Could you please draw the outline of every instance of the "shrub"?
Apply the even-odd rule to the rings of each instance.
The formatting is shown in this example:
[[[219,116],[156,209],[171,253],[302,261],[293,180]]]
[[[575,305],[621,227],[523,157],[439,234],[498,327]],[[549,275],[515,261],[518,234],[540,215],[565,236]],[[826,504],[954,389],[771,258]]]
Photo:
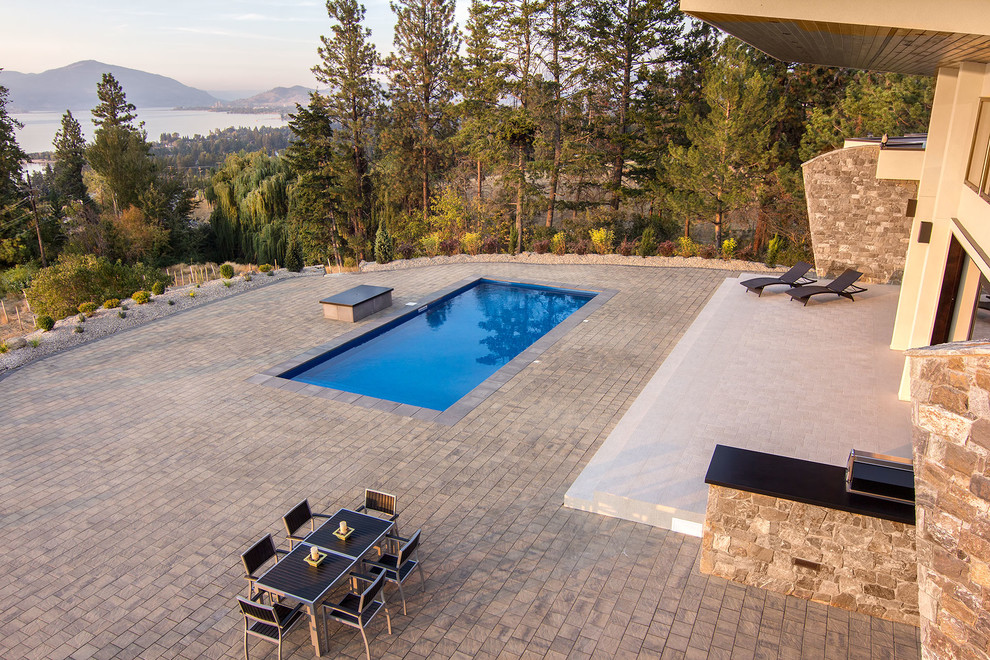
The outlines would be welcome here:
[[[486,236],[481,243],[481,253],[486,254],[494,254],[498,253],[500,248],[498,238],[495,236]]]
[[[78,311],[88,317],[92,317],[97,308],[96,303],[92,302],[85,302],[78,305]]]
[[[634,251],[636,246],[634,242],[624,239],[620,244],[617,250],[620,255],[625,256],[631,256]]]
[[[269,264],[261,264],[258,268],[259,272],[263,273],[267,273],[271,271],[273,267]]]
[[[125,311],[121,310],[119,311],[118,312],[118,317],[122,319],[125,318],[126,318],[127,315]]]
[[[31,264],[23,264],[0,272],[0,298],[11,293],[19,293],[30,286],[32,280],[39,270],[38,266]]]
[[[582,239],[578,241],[575,247],[575,253],[579,255],[585,255],[590,251],[592,246],[590,242],[586,239]]]
[[[124,311],[128,310],[128,306],[125,304],[121,304],[120,306],[121,310],[125,310]]]
[[[244,282],[248,282],[252,281],[252,277],[250,274],[246,273],[243,277]]]
[[[427,257],[436,257],[440,249],[440,237],[439,233],[435,232],[421,238],[420,243],[422,248]]]
[[[615,235],[613,230],[609,228],[603,227],[601,228],[588,230],[592,244],[596,252],[603,255],[612,252],[615,240]]]
[[[768,244],[765,256],[765,265],[771,268],[776,266],[780,251],[783,246],[783,239],[779,235],[775,234]]]
[[[670,257],[674,255],[678,246],[672,241],[664,241],[657,246],[657,253],[664,257]]]
[[[41,342],[41,338],[34,338],[30,340],[29,339],[28,343],[31,347],[35,348],[39,346]]]
[[[349,256],[344,258],[343,262],[343,266],[349,268],[358,266],[357,265],[355,258]]]
[[[80,313],[77,317],[77,321],[80,323],[84,323],[86,321],[86,317],[85,314]]]
[[[516,250],[519,245],[519,234],[514,224],[510,230],[509,236],[509,240],[507,248],[507,252],[510,254],[515,254]]]
[[[76,325],[73,329],[74,334],[75,333],[81,333],[84,331],[82,326],[78,325]]]
[[[643,258],[653,256],[657,253],[657,245],[655,239],[655,234],[652,227],[647,227],[644,231],[640,239],[637,252]]]
[[[476,232],[469,232],[464,235],[461,240],[461,247],[464,252],[470,255],[477,255],[480,250],[482,241],[480,233]]]
[[[38,272],[27,292],[27,298],[35,313],[49,315],[56,319],[70,316],[82,302],[115,298],[122,298],[154,281],[171,281],[159,270],[139,264],[130,266],[91,255],[62,255],[55,264]]]
[[[380,220],[375,239],[374,250],[375,262],[382,264],[388,263],[394,260],[394,242],[388,231],[385,220]]]
[[[265,273],[267,277],[268,276],[273,276],[275,272],[270,270]]]
[[[175,303],[175,301],[171,299],[167,301],[167,303],[169,306],[173,306]]]
[[[160,295],[164,294],[165,290],[165,284],[161,281],[157,281],[152,284],[151,290],[152,295]]]
[[[120,298],[110,298],[105,301],[103,305],[104,309],[112,309],[120,306]]]
[[[225,280],[227,279],[223,280],[223,285],[227,288],[228,288],[232,285],[232,281],[230,280]]]
[[[699,246],[697,251],[699,256],[706,259],[711,259],[715,258],[718,253],[714,245],[704,244]]]
[[[695,256],[698,252],[698,246],[690,237],[682,236],[677,239],[677,244],[676,255],[683,257],[690,257]]]
[[[407,260],[412,258],[414,254],[416,249],[414,244],[410,242],[403,242],[398,246],[397,251],[402,258]]]
[[[550,250],[557,255],[562,255],[566,254],[566,236],[565,232],[558,232],[551,238],[550,245]]]
[[[189,291],[189,297],[195,297],[195,289],[193,289]]]
[[[735,255],[737,246],[737,242],[735,238],[728,238],[723,241],[721,248],[721,255],[723,259],[732,259]]]
[[[0,341],[0,354],[4,354],[8,352],[9,350],[9,346],[4,342]]]
[[[131,299],[137,304],[141,305],[145,304],[150,301],[151,297],[148,291],[138,291],[132,294]]]
[[[301,246],[294,235],[289,241],[286,248],[284,267],[291,272],[298,272],[302,270],[303,266]]]
[[[537,254],[543,254],[547,253],[550,249],[550,240],[539,240],[533,241],[532,248],[533,252]]]
[[[229,263],[223,263],[219,268],[219,272],[222,278],[229,279],[233,278],[234,274],[234,270],[233,266]]]
[[[440,246],[440,251],[443,255],[452,256],[459,253],[460,245],[460,240],[453,238],[442,240]]]
[[[35,321],[38,328],[46,332],[51,330],[54,326],[55,321],[51,316],[42,314],[36,317]]]
[[[754,261],[755,252],[752,245],[747,246],[737,250],[734,256],[734,258],[741,260],[748,261]]]

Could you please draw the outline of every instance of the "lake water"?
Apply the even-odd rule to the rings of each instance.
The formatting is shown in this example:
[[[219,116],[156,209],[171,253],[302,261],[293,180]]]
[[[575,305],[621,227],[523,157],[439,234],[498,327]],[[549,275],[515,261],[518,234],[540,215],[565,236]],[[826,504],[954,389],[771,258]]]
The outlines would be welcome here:
[[[264,126],[281,127],[288,124],[278,113],[256,114],[234,114],[196,110],[153,109],[137,109],[138,121],[144,121],[149,141],[157,141],[162,133],[178,133],[183,136],[206,135],[211,131],[231,127],[260,127]],[[61,125],[63,112],[32,112],[11,115],[25,126],[17,131],[17,143],[26,154],[54,150],[52,142]],[[94,130],[90,109],[73,110],[73,115],[80,124],[85,138],[91,141]]]

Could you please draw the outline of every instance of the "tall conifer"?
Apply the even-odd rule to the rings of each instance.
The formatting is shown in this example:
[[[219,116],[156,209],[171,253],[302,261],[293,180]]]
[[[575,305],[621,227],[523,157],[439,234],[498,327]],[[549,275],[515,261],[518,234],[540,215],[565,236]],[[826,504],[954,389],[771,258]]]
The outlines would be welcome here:
[[[85,166],[85,151],[86,147],[79,122],[75,119],[70,111],[66,110],[63,116],[60,129],[56,132],[53,142],[55,148],[54,165],[54,185],[58,198],[69,201],[85,201],[89,199],[83,179],[83,170]]]

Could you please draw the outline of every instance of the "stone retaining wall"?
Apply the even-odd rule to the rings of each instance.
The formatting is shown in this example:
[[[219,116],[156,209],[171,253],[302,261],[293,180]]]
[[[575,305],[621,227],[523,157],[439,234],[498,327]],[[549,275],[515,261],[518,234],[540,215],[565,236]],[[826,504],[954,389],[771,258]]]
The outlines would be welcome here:
[[[918,591],[914,526],[718,486],[710,485],[702,545],[701,572],[784,594],[792,595],[893,621],[918,625]]]
[[[820,277],[834,277],[849,267],[864,273],[863,281],[877,283],[901,283],[913,219],[906,216],[908,200],[916,198],[918,182],[876,179],[879,145],[839,149],[820,156],[803,164],[803,175],[816,269]]]
[[[921,636],[924,658],[990,660],[990,481],[990,344],[983,342],[959,342],[909,351],[912,385],[912,418],[915,426],[914,449],[915,466],[921,626]]]

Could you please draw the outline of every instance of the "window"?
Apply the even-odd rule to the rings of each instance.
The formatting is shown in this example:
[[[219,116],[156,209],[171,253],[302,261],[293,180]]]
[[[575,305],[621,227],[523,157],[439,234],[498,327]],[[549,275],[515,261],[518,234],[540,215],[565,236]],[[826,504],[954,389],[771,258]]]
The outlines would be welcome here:
[[[970,155],[966,178],[966,183],[985,198],[990,199],[990,180],[988,180],[988,150],[990,150],[990,99],[982,99],[980,104],[973,144]]]

